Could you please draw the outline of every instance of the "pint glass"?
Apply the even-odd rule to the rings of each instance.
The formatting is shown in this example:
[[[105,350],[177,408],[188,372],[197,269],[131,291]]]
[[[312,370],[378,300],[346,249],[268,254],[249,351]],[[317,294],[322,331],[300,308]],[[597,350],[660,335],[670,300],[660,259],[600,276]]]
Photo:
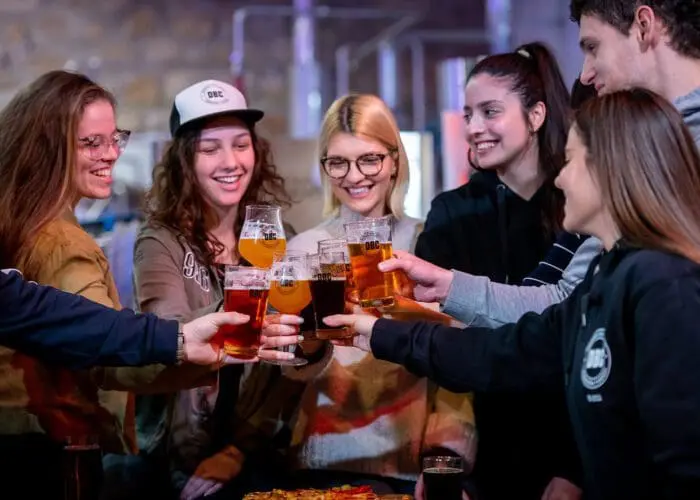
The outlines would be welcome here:
[[[250,319],[248,323],[240,325],[225,325],[221,327],[218,334],[223,344],[224,353],[240,359],[251,359],[257,357],[264,317],[267,307],[270,285],[268,270],[254,267],[234,266],[226,266],[224,282],[224,310],[228,312],[233,311],[248,315]]]
[[[262,268],[271,268],[274,253],[284,253],[286,246],[286,240],[281,218],[281,207],[272,205],[247,205],[246,214],[238,244],[238,249],[241,256],[254,266]]]
[[[425,500],[462,500],[462,486],[461,481],[464,468],[462,459],[460,457],[448,456],[433,456],[423,458],[423,477],[425,492]]]
[[[316,256],[309,258],[312,263],[310,267],[312,272],[311,293],[316,321],[316,336],[320,339],[338,339],[352,337],[351,331],[344,326],[334,327],[325,324],[323,317],[344,313],[345,309],[346,280],[345,251],[326,248]]]
[[[351,266],[347,240],[343,239],[327,239],[318,242],[318,254],[328,252],[343,252],[345,259],[346,280],[345,289],[346,301],[354,303],[359,303],[359,297],[355,285]]]
[[[390,306],[394,304],[394,295],[397,288],[397,278],[395,272],[383,273],[377,267],[379,263],[392,257],[392,245],[391,238],[392,216],[377,218],[372,218],[345,224],[345,228],[354,282],[358,293],[360,306],[364,308]]]

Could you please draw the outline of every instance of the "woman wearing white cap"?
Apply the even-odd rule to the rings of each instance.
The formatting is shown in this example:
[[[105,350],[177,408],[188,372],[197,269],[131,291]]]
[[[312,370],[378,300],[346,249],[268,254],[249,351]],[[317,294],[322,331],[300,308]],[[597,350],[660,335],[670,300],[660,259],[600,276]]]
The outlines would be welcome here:
[[[221,81],[205,80],[184,89],[175,98],[170,120],[172,139],[153,173],[153,185],[148,195],[147,220],[136,241],[134,262],[135,292],[138,308],[165,318],[187,319],[215,310],[220,307],[223,297],[221,274],[224,265],[240,263],[237,244],[247,205],[264,202],[285,205],[290,200],[271,157],[269,144],[256,133],[255,125],[263,116],[263,112],[248,108],[244,96],[234,87]],[[261,364],[250,370],[223,368],[219,386],[194,389],[166,397],[142,397],[137,402],[137,426],[142,451],[165,473],[172,472],[171,483],[184,499],[213,494],[229,483],[224,493],[232,498],[242,491],[261,485],[249,483],[250,474],[240,474],[245,459],[246,469],[254,473],[257,456],[272,468],[277,456],[273,440],[281,426],[264,427],[281,417],[281,422],[293,409],[303,384],[282,378],[279,367]],[[289,354],[271,351],[277,357]],[[294,324],[295,316],[284,321]]]

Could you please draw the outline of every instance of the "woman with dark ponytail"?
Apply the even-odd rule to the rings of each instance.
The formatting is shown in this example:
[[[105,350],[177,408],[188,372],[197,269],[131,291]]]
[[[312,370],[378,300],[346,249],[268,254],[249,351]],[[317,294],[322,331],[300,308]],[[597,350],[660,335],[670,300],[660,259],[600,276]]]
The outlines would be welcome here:
[[[417,256],[441,267],[485,277],[497,283],[519,284],[538,264],[562,231],[564,196],[553,183],[565,163],[565,146],[572,117],[569,94],[553,54],[542,43],[529,43],[512,52],[490,56],[477,63],[468,76],[465,92],[466,139],[478,170],[464,186],[441,194],[434,199],[415,252]],[[577,486],[580,468],[563,400],[547,394],[525,397],[512,394],[477,394],[475,398],[475,412],[479,438],[479,447],[473,475],[481,500],[516,498],[520,500],[575,499],[581,495]]]

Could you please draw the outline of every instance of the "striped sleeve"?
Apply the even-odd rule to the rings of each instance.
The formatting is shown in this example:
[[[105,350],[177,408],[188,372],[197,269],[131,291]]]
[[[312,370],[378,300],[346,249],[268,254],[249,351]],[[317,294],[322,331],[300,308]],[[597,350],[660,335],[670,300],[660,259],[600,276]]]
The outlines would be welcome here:
[[[574,255],[583,242],[588,238],[587,236],[566,232],[562,232],[559,236],[554,244],[545,257],[533,271],[523,279],[522,286],[538,286],[552,284],[556,284],[562,277],[564,271]]]

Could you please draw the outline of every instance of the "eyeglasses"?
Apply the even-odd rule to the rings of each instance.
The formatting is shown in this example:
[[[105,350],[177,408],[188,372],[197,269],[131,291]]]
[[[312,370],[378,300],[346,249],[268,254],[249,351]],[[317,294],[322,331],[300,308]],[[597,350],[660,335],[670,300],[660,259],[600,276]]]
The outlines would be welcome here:
[[[100,135],[96,135],[78,139],[79,143],[90,159],[94,160],[98,160],[104,157],[112,147],[117,147],[119,154],[122,154],[128,143],[131,133],[129,130],[119,130],[110,138]]]
[[[389,156],[393,157],[394,151],[389,154],[372,153],[359,156],[356,160],[351,160],[346,158],[335,156],[321,158],[321,163],[327,175],[334,179],[341,179],[348,175],[351,163],[355,163],[360,173],[367,177],[372,177],[377,175],[382,171],[384,163],[384,159]]]

